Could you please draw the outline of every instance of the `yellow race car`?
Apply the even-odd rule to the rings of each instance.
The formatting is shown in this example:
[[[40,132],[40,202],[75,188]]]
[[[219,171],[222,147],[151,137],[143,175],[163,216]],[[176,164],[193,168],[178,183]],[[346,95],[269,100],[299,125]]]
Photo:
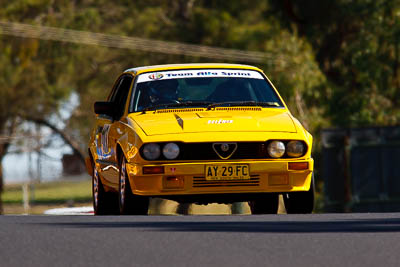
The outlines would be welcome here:
[[[169,199],[184,203],[196,203],[200,204],[219,203],[248,202],[253,214],[277,213],[279,193],[283,195],[285,206],[288,213],[311,213],[314,206],[313,160],[311,156],[312,136],[290,112],[271,82],[259,68],[246,65],[209,63],[211,64],[185,64],[139,67],[126,70],[117,79],[106,101],[94,103],[96,120],[89,144],[86,164],[93,181],[93,202],[95,214],[127,214],[144,215],[148,213],[149,198],[154,197]]]

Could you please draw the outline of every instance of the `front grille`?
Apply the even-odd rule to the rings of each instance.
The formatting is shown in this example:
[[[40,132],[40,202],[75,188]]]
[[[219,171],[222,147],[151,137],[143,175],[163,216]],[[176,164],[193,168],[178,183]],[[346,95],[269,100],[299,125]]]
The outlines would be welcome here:
[[[193,179],[193,187],[195,188],[199,188],[220,187],[226,187],[245,186],[254,187],[259,186],[260,182],[260,175],[251,175],[250,179],[248,180],[214,180],[210,181],[205,178],[204,176],[194,176]]]
[[[237,148],[234,152],[229,158],[229,154],[233,151],[229,149],[223,153],[222,148],[218,147],[213,147],[213,145],[220,145],[225,142],[220,142],[191,143],[175,142],[179,146],[180,150],[180,155],[173,161],[186,161],[205,160],[205,161],[226,159],[233,160],[238,160],[245,159],[243,160],[260,159],[271,159],[267,151],[267,147],[270,141],[264,142],[226,142],[228,145],[236,144]],[[161,142],[157,143],[162,147],[168,142]],[[140,149],[141,156],[145,159],[143,155],[143,145]],[[158,160],[167,160],[162,154]],[[286,154],[281,158],[288,158],[290,157]],[[304,154],[307,152],[307,145],[303,142],[306,148]],[[217,152],[220,153],[221,157],[217,154],[214,148],[216,148]],[[289,141],[282,141],[287,143]]]
[[[219,160],[221,159],[216,153],[213,148],[213,143],[184,143],[180,146],[181,152],[179,159],[188,160]],[[266,142],[238,142],[237,145],[237,149],[229,159],[264,159],[269,157],[267,150]]]

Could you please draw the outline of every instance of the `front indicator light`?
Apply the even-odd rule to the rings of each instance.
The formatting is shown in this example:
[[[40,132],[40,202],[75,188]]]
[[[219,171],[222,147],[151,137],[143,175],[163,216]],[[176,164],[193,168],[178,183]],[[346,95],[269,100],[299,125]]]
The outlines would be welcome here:
[[[308,162],[289,162],[288,165],[288,169],[291,170],[305,170],[309,169],[309,165]]]
[[[162,166],[152,166],[150,167],[143,167],[142,171],[144,175],[145,174],[163,174],[164,172],[164,167]]]
[[[180,150],[178,145],[174,143],[167,143],[163,148],[163,154],[166,159],[174,159],[178,157],[179,156]]]
[[[305,148],[303,143],[299,141],[290,141],[287,145],[287,155],[290,157],[301,157],[304,153]]]
[[[269,155],[274,158],[279,158],[283,156],[285,152],[285,146],[283,142],[279,141],[272,141],[268,146],[267,150]]]

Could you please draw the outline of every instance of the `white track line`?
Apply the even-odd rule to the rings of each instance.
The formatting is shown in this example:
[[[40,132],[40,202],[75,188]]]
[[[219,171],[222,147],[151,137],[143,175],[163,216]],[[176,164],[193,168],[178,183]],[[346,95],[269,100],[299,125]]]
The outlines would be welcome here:
[[[64,208],[50,209],[45,211],[44,214],[47,215],[93,215],[93,207],[75,207],[71,208]]]

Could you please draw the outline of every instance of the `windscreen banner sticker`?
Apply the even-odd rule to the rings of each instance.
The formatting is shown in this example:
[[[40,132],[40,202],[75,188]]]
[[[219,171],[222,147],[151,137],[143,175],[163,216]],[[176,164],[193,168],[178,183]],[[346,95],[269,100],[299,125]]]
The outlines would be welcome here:
[[[181,70],[158,72],[147,73],[141,74],[138,78],[137,83],[159,80],[175,79],[186,78],[197,78],[218,77],[228,77],[243,78],[260,79],[264,79],[260,72],[248,70],[224,69],[201,69],[199,70]]]

